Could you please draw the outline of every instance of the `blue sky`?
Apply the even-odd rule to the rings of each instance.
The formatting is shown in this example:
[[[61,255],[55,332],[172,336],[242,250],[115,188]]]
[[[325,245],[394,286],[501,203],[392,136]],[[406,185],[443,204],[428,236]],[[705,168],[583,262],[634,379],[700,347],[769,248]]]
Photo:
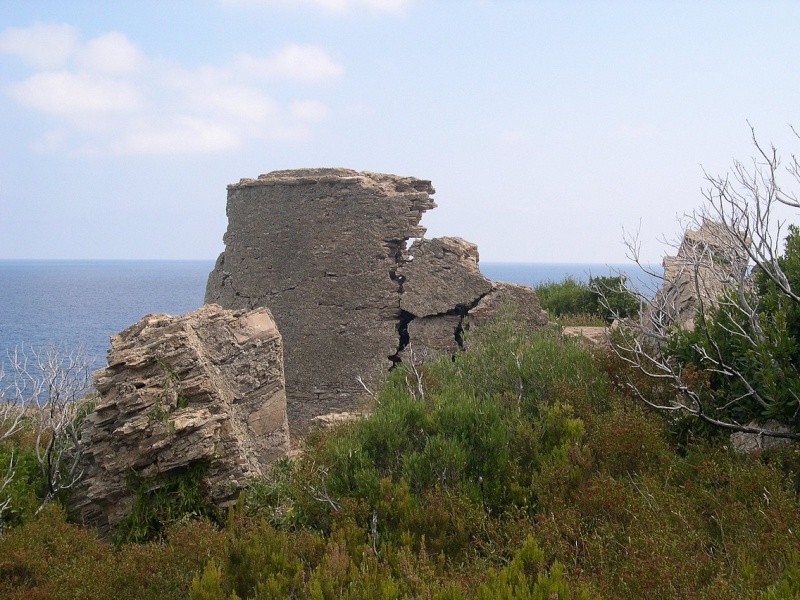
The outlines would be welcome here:
[[[478,244],[483,261],[624,263],[622,232],[640,229],[645,260],[659,261],[665,249],[656,240],[678,234],[677,216],[701,205],[702,168],[716,174],[752,154],[748,119],[763,142],[773,142],[788,155],[800,145],[790,132],[800,110],[800,4],[793,2],[578,2],[415,0],[227,0],[106,2],[0,1],[0,258],[214,258],[224,247],[226,184],[276,169],[338,166],[432,179],[439,207],[423,218],[429,236],[458,235]]]

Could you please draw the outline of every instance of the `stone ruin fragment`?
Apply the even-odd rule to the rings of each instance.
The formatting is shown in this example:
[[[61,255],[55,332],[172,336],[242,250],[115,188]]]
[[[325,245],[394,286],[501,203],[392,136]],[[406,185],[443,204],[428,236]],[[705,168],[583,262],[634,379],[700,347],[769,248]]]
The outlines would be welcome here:
[[[491,282],[479,272],[477,246],[458,238],[423,239],[425,229],[419,225],[423,212],[435,207],[431,182],[414,178],[341,169],[307,169],[272,172],[228,186],[228,228],[224,237],[225,247],[209,277],[205,300],[232,309],[270,307],[285,341],[285,364],[289,422],[293,433],[304,433],[313,418],[328,414],[357,412],[363,407],[367,387],[372,389],[395,363],[414,357],[415,361],[459,350],[466,324],[487,319],[504,300],[515,303],[533,327],[548,322],[531,288]]]
[[[107,367],[93,374],[101,400],[85,420],[81,438],[84,479],[73,495],[72,508],[84,522],[95,526],[101,533],[107,533],[130,511],[134,498],[131,477],[150,491],[159,488],[168,478],[202,462],[204,468],[203,489],[212,503],[222,507],[232,502],[250,479],[265,474],[274,461],[289,451],[282,340],[270,312],[265,307],[250,311],[229,311],[212,304],[182,316],[149,315],[111,338]]]
[[[704,221],[698,230],[687,229],[675,256],[665,257],[663,261],[663,283],[651,303],[647,317],[650,322],[648,326],[659,332],[675,323],[689,329],[693,328],[695,316],[700,307],[713,305],[725,288],[742,279],[748,267],[748,255],[731,230],[721,223],[712,221]]]

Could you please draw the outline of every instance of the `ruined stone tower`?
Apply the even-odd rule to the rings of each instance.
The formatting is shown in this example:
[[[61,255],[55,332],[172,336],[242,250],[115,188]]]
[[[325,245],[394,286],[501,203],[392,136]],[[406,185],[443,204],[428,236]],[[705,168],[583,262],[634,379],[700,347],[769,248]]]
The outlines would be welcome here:
[[[425,229],[419,225],[423,212],[435,207],[431,182],[414,178],[341,169],[307,169],[273,172],[228,186],[226,246],[209,278],[205,300],[230,308],[269,307],[284,338],[287,407],[291,432],[303,433],[313,417],[329,413],[360,410],[365,391],[358,378],[370,387],[377,384],[394,363],[406,357],[411,347],[416,357],[457,350],[465,316],[493,294],[524,295],[531,321],[542,325],[547,319],[529,288],[493,284],[479,272],[477,247],[459,238],[422,239]]]

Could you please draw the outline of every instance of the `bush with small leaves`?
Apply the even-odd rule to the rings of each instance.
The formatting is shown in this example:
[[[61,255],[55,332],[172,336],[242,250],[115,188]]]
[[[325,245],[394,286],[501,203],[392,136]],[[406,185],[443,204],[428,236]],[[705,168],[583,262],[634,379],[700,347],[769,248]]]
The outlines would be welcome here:
[[[168,525],[184,519],[201,517],[218,520],[218,512],[203,491],[203,477],[209,465],[199,462],[184,469],[162,476],[158,482],[141,479],[132,472],[128,484],[136,492],[130,512],[115,526],[114,541],[118,544],[129,542],[142,542],[158,538]]]

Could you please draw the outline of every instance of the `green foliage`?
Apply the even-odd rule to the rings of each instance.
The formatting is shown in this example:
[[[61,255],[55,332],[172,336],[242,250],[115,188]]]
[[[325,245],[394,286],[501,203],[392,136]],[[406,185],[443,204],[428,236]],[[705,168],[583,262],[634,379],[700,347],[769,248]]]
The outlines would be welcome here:
[[[566,461],[569,448],[580,444],[583,434],[582,421],[574,416],[571,406],[605,403],[607,390],[600,373],[592,364],[585,349],[560,339],[552,332],[525,333],[510,322],[499,322],[467,337],[470,351],[457,356],[455,363],[445,360],[426,365],[421,376],[427,383],[424,399],[414,396],[413,374],[403,368],[395,370],[378,398],[376,410],[369,418],[321,441],[314,451],[316,474],[325,476],[309,483],[310,493],[325,510],[303,515],[298,521],[324,531],[330,527],[330,510],[335,510],[343,497],[363,501],[367,516],[379,506],[384,478],[389,478],[396,487],[408,484],[411,495],[409,502],[435,520],[436,506],[454,503],[447,498],[464,497],[481,512],[500,513],[515,506],[528,506],[536,494],[531,488],[537,468],[549,462]],[[432,523],[411,523],[398,514],[384,516],[419,540],[424,534],[429,545],[457,555],[465,546],[458,530],[451,536],[452,546],[438,537],[446,529]],[[309,508],[301,493],[295,491],[292,512]],[[478,529],[481,518],[474,523],[463,523],[466,532]],[[465,506],[461,514],[472,514]]]
[[[590,597],[584,590],[574,597],[565,579],[564,567],[558,562],[554,563],[549,570],[545,569],[544,563],[545,555],[534,538],[528,537],[508,565],[498,572],[489,571],[486,581],[479,586],[475,595],[476,600],[547,600]]]
[[[666,349],[668,356],[689,368],[688,373],[698,372],[698,376],[690,382],[703,401],[708,415],[719,420],[746,423],[754,420],[761,423],[772,420],[800,432],[800,304],[789,297],[762,271],[755,271],[755,287],[745,297],[746,304],[757,307],[757,324],[747,316],[747,311],[742,308],[742,300],[731,292],[724,294],[722,302],[697,316],[694,330],[676,330]],[[800,230],[792,225],[786,240],[784,255],[777,260],[793,289],[800,289]],[[721,369],[718,364],[728,365]]]
[[[159,537],[167,525],[190,518],[206,517],[213,520],[217,517],[216,511],[203,492],[203,478],[207,468],[206,463],[196,463],[178,472],[172,472],[156,481],[140,478],[135,474],[131,474],[128,485],[135,494],[131,509],[125,517],[117,526],[114,534],[116,543],[143,542]]]
[[[614,318],[624,318],[637,316],[640,308],[639,301],[634,293],[629,289],[627,277],[623,275],[616,276],[603,276],[590,278],[589,287],[592,293],[592,301],[596,307],[595,312],[599,313],[607,323],[611,323]]]
[[[33,518],[8,532],[0,541],[0,597],[7,599],[36,598],[58,600],[84,600],[88,598],[107,598],[117,600],[160,600],[166,598],[185,598],[189,591],[194,574],[202,569],[207,562],[220,559],[224,544],[224,534],[205,521],[186,522],[165,528],[164,542],[126,545],[115,550],[110,544],[98,540],[93,532],[67,522],[64,512],[55,502],[47,505]]]
[[[290,597],[300,590],[303,582],[303,562],[292,552],[287,534],[276,530],[266,522],[253,522],[250,527],[239,529],[239,533],[230,539],[225,560],[225,570],[229,580],[230,592],[246,598],[255,590],[255,597]]]
[[[609,387],[606,378],[591,359],[588,351],[575,340],[564,340],[556,331],[545,329],[530,332],[512,320],[498,320],[485,325],[467,337],[466,342],[469,351],[459,354],[455,363],[440,361],[430,365],[431,375],[436,381],[445,381],[455,388],[469,391],[477,396],[500,402],[513,420],[537,417],[540,407],[561,400],[579,409],[605,406],[609,397]]]
[[[220,600],[226,597],[223,591],[222,575],[221,570],[216,561],[209,561],[204,568],[202,573],[199,573],[194,576],[190,592],[190,600]],[[232,593],[229,598],[233,597]]]
[[[590,277],[588,284],[569,277],[560,282],[550,282],[536,286],[536,294],[541,304],[551,315],[563,320],[569,320],[571,324],[592,324],[592,317],[600,318],[601,322],[610,323],[614,318],[635,316],[639,310],[639,303],[636,297],[627,287],[627,277],[621,276],[610,276]],[[582,323],[572,323],[575,317],[581,317]]]
[[[67,521],[56,504],[12,528],[0,540],[0,598],[172,598],[215,599],[318,598],[322,599],[429,598],[437,600],[591,598],[788,598],[797,596],[800,504],[796,490],[798,457],[793,448],[771,451],[758,458],[733,455],[720,446],[687,440],[678,453],[667,422],[620,394],[624,365],[545,330],[532,333],[513,321],[500,320],[466,336],[467,352],[421,367],[422,394],[416,374],[400,367],[391,373],[370,417],[307,437],[302,458],[280,460],[266,479],[254,483],[220,528],[207,521],[181,518],[187,512],[203,513],[194,504],[203,473],[186,473],[149,491],[139,481],[141,505],[127,531],[157,540],[112,546]]]
[[[22,440],[20,435],[0,443],[0,483],[7,472],[8,466],[13,459],[12,470],[14,474],[11,480],[0,493],[0,505],[10,499],[9,505],[0,518],[0,536],[5,528],[19,526],[33,515],[40,505],[40,499],[44,485],[38,463],[32,448]]]
[[[587,314],[596,314],[596,304],[591,290],[588,285],[567,276],[562,282],[550,282],[539,285],[534,289],[541,305],[552,316],[560,317],[564,315]]]
[[[592,420],[589,436],[589,443],[599,468],[615,477],[638,474],[659,467],[669,461],[673,451],[668,444],[665,423],[650,411],[645,411],[639,404],[621,403],[606,412],[595,416]]]
[[[288,529],[300,524],[298,520],[299,516],[294,504],[299,500],[296,493],[298,485],[294,481],[299,475],[297,465],[285,457],[280,459],[272,466],[269,477],[253,481],[241,499],[246,512],[251,514],[258,513],[261,518],[266,520],[274,526]]]
[[[795,555],[790,563],[787,567],[780,581],[768,588],[761,596],[761,600],[794,600],[800,597],[800,555]]]

